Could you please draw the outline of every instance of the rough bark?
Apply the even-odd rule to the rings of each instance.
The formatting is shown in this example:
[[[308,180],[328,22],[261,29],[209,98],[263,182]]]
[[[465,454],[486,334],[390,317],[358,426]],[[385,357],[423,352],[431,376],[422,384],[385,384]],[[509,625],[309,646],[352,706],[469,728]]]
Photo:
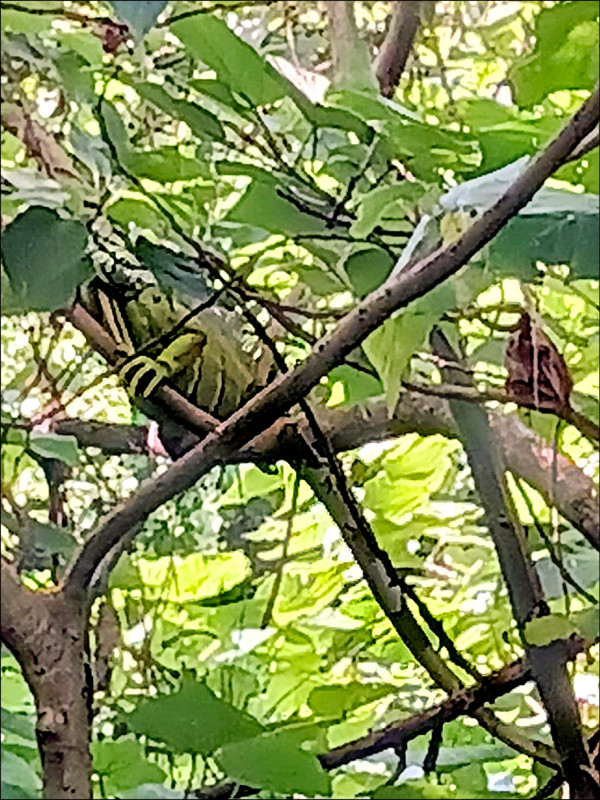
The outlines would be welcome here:
[[[350,0],[325,0],[325,9],[329,32],[332,60],[332,85],[338,89],[352,89],[357,90],[373,88],[375,84],[372,73],[366,44],[360,37],[357,30],[354,12],[354,3]]]
[[[2,639],[18,660],[35,699],[37,715],[36,733],[42,763],[43,779],[43,795],[46,800],[81,800],[92,796],[91,782],[92,766],[90,743],[91,684],[85,644],[88,606],[84,597],[67,599],[63,593],[30,592],[21,583],[13,566],[2,561]]]
[[[596,548],[600,551],[600,528],[598,492],[594,482],[567,457],[555,452],[552,446],[513,414],[490,412],[489,419],[509,471],[532,486]],[[345,409],[319,408],[317,416],[320,427],[327,435],[335,452],[351,450],[368,443],[392,438],[408,433],[416,432],[423,436],[438,434],[454,438],[458,434],[447,400],[407,391],[403,393],[391,418],[384,401],[376,399]],[[284,420],[243,448],[230,454],[228,463],[287,460],[297,463],[312,456],[305,446],[304,432],[306,423],[298,415]],[[68,419],[56,422],[56,432],[75,436],[83,447],[97,447],[110,454],[148,453],[148,427],[122,426]],[[184,431],[178,433],[176,440],[162,439],[168,450],[178,457],[199,443],[199,437]],[[181,403],[169,413],[178,417],[184,426],[189,424]]]

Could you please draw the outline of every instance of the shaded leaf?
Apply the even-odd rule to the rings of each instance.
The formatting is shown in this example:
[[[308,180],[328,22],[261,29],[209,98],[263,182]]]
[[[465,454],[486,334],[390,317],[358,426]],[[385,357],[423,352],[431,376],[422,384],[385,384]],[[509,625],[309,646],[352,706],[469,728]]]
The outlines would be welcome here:
[[[218,762],[229,778],[241,783],[284,794],[294,794],[299,792],[309,796],[329,794],[330,790],[329,778],[316,757],[286,741],[282,741],[275,735],[265,735],[241,742],[236,742],[223,747],[217,757]]]
[[[260,734],[262,727],[257,721],[215,695],[205,684],[186,681],[179,691],[169,696],[163,696],[146,702],[126,717],[127,725],[136,733],[164,742],[172,752],[208,754],[228,743],[250,738]]]
[[[167,6],[167,0],[136,0],[136,2],[131,2],[128,0],[110,0],[110,4],[113,8],[120,21],[126,23],[132,34],[138,40],[142,38],[154,25],[160,13]]]
[[[61,219],[55,211],[40,207],[31,207],[21,214],[7,226],[2,237],[2,259],[13,291],[23,302],[28,310],[51,311],[61,307],[70,299],[76,287],[86,279],[91,271],[86,261],[84,252],[87,242],[87,232],[85,226],[79,221]]]
[[[70,466],[76,466],[79,462],[79,455],[77,437],[50,433],[44,434],[32,431],[29,442],[30,448],[36,454],[45,458],[56,459]]]
[[[431,328],[454,303],[454,291],[451,284],[447,282],[428,292],[427,296],[414,302],[396,316],[389,319],[368,337],[363,346],[366,354],[380,376],[385,389],[388,410],[391,415],[399,398],[403,376],[410,358],[415,351],[425,340]]]
[[[287,96],[292,85],[287,81],[250,46],[234,34],[224,21],[208,14],[203,14],[172,23],[171,29],[193,56],[215,71],[219,79],[227,83],[232,90],[242,96],[255,107],[272,103],[281,98]]]
[[[94,771],[102,777],[102,782],[106,792],[119,793],[146,783],[160,782],[166,779],[166,774],[158,765],[148,762],[144,756],[144,749],[140,742],[128,740],[115,741],[104,740],[91,743]]]
[[[350,255],[344,263],[344,269],[358,296],[362,298],[381,285],[388,278],[393,266],[393,258],[386,252],[378,248],[372,248],[361,250]]]

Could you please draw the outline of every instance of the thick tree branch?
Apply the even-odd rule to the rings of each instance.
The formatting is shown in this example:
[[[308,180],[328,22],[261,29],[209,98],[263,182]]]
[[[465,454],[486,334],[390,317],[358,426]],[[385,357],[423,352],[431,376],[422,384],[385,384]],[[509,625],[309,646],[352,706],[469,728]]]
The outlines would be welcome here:
[[[561,759],[563,773],[570,787],[573,797],[582,799],[593,796],[596,787],[591,778],[589,759],[584,741],[576,702],[559,640],[543,646],[534,646],[527,642],[526,624],[533,619],[549,615],[538,576],[529,554],[526,539],[506,486],[505,469],[488,421],[486,412],[481,406],[471,407],[462,400],[452,400],[450,406],[460,431],[460,436],[467,455],[474,481],[484,509],[488,528],[494,543],[510,598],[516,622],[525,644],[532,674],[538,688],[547,713],[554,742]],[[439,329],[434,329],[431,338],[433,352],[449,364],[459,359]],[[443,378],[454,384],[471,385],[472,377],[463,371],[447,366],[442,368]]]
[[[50,800],[91,797],[91,780],[92,766],[89,746],[91,695],[85,650],[86,603],[83,598],[67,597],[60,591],[48,593],[28,591],[21,583],[14,566],[2,559],[1,604],[1,620],[2,640],[13,653],[20,664],[25,678],[34,696],[37,714],[36,733],[43,767],[44,797]]]
[[[395,89],[404,70],[419,25],[420,7],[420,0],[397,0],[392,7],[392,12],[389,19],[389,26],[375,62],[375,72],[379,85],[380,93],[387,98],[392,97]]]
[[[95,569],[118,541],[130,528],[146,519],[149,514],[169,499],[193,485],[207,470],[226,461],[231,451],[239,449],[271,425],[291,407],[308,394],[324,375],[337,365],[392,313],[427,293],[460,269],[475,253],[496,235],[506,222],[528,203],[545,181],[598,122],[598,88],[560,133],[493,206],[474,222],[459,240],[400,272],[367,297],[337,325],[333,331],[318,342],[312,352],[293,372],[281,375],[268,387],[260,392],[162,475],[144,483],[137,492],[106,517],[83,547],[66,577],[67,585],[78,591],[87,586]]]
[[[356,25],[353,0],[325,0],[325,9],[329,32],[329,38],[333,65],[332,70],[332,84],[337,89],[353,89],[357,90],[374,88],[374,80],[372,75],[366,43],[360,38]]]
[[[509,471],[538,490],[549,506],[554,506],[596,549],[600,551],[600,528],[598,492],[594,482],[567,457],[555,452],[552,446],[513,414],[489,412],[489,420]],[[384,401],[376,399],[345,409],[319,408],[317,414],[319,426],[327,436],[335,452],[352,450],[370,442],[381,441],[414,432],[424,436],[438,434],[455,438],[457,431],[447,401],[436,397],[424,398],[416,393],[404,391],[391,418]],[[300,416],[285,419],[248,445],[228,455],[228,463],[287,460],[297,463],[311,459],[303,435],[306,424]],[[109,454],[148,453],[148,428],[66,419],[55,422],[54,430],[58,433],[75,436],[82,447],[97,447]],[[198,437],[188,432],[170,439],[161,432],[161,437],[168,450],[178,457],[199,443]],[[175,407],[168,406],[169,415],[195,430],[196,408],[189,403],[191,418],[184,409],[185,399],[181,398]]]

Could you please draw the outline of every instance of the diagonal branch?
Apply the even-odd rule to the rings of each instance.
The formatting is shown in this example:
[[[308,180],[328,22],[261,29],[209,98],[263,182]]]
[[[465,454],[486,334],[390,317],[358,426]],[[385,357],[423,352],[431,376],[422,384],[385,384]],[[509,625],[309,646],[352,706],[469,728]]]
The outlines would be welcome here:
[[[238,450],[267,428],[309,392],[334,366],[338,364],[392,313],[427,293],[455,273],[513,217],[527,204],[545,181],[598,122],[598,87],[594,93],[559,134],[492,207],[473,223],[460,239],[393,276],[342,319],[331,333],[320,340],[306,359],[292,372],[281,375],[268,387],[260,392],[162,475],[144,483],[135,494],[118,506],[102,521],[81,550],[66,577],[66,588],[81,591],[89,584],[92,574],[104,557],[130,528],[143,521],[164,502],[193,485],[205,472],[227,460],[232,450]]]

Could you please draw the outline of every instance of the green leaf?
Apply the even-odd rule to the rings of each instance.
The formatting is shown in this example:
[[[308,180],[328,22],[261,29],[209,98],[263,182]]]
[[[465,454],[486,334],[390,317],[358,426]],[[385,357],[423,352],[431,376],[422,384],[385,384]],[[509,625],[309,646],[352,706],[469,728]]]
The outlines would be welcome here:
[[[377,127],[391,152],[391,157],[399,157],[410,162],[411,172],[418,178],[438,182],[440,167],[447,167],[456,170],[470,169],[478,163],[479,159],[476,143],[464,134],[455,132],[448,133],[435,126],[422,122],[416,114],[394,102],[365,93],[343,91],[329,94],[328,98],[331,105],[350,111],[366,123]]]
[[[101,111],[106,133],[114,147],[120,164],[127,170],[140,178],[146,178],[160,182],[173,182],[181,180],[189,180],[203,176],[205,169],[201,162],[183,156],[176,147],[165,147],[158,151],[138,152],[132,149],[126,131],[123,121],[113,105],[103,99],[101,107]]]
[[[299,793],[309,796],[321,796],[330,794],[330,784],[328,776],[315,756],[285,741],[280,741],[276,734],[268,734],[248,740],[227,745],[216,756],[218,762],[229,778],[241,783],[287,795]]]
[[[393,786],[383,786],[375,790],[370,796],[374,800],[447,800],[453,797],[458,797],[445,785],[436,785],[432,783],[427,779],[421,779],[419,780],[408,780],[399,785]]]
[[[326,229],[325,221],[302,211],[278,194],[278,190],[282,185],[275,179],[265,178],[254,180],[227,216],[227,220],[231,222],[246,223],[268,231],[293,237],[318,233],[323,233]]]
[[[0,16],[2,29],[11,31],[15,33],[22,33],[28,36],[44,31],[49,30],[52,26],[54,15],[39,15],[11,8],[3,8]],[[50,0],[46,2],[39,0],[39,2],[34,1],[20,3],[24,9],[52,9],[56,10],[56,17],[59,17],[63,9],[63,5],[62,0]]]
[[[598,634],[600,627],[600,610],[597,605],[578,612],[573,615],[573,621],[582,637],[589,641],[593,641]]]
[[[414,203],[424,191],[420,184],[404,182],[396,185],[378,187],[362,196],[358,207],[356,220],[350,228],[350,233],[357,238],[362,238],[368,235],[379,224],[385,219],[403,219]],[[411,232],[413,226],[407,223],[407,232]]]
[[[207,139],[221,141],[225,140],[225,134],[222,126],[216,116],[199,106],[184,100],[173,98],[162,86],[138,81],[128,81],[136,90],[142,98],[152,103],[165,112],[178,119],[185,121],[196,136],[201,139]]]
[[[1,752],[1,759],[2,781],[12,786],[20,788],[25,797],[36,796],[40,792],[41,786],[41,780],[30,763],[7,748],[4,745]]]
[[[83,57],[90,65],[96,66],[100,66],[102,63],[104,52],[100,38],[89,32],[65,32],[59,31],[56,35],[58,45],[66,50],[71,50]]]
[[[532,54],[523,57],[513,64],[508,73],[513,88],[516,102],[521,106],[528,107],[539,102],[550,93],[562,89],[592,89],[597,80],[598,70],[598,20],[599,2],[592,1],[587,3],[574,2],[560,3],[551,8],[542,10],[536,17],[536,45]]]
[[[119,20],[127,25],[135,39],[140,40],[154,25],[158,17],[167,4],[167,0],[136,0],[136,2],[131,2],[128,0],[110,0],[110,4],[113,8]]]
[[[112,794],[118,794],[146,783],[161,782],[166,779],[166,774],[158,765],[148,762],[144,756],[144,749],[140,742],[129,740],[113,741],[104,740],[91,743],[94,771],[102,777],[102,783],[104,790]]]
[[[79,462],[78,440],[73,436],[61,435],[52,433],[44,434],[33,431],[29,439],[30,449],[36,454],[45,458],[56,459],[72,467],[77,466]]]
[[[328,382],[331,388],[338,382],[342,382],[344,389],[344,404],[353,405],[367,398],[381,395],[383,391],[382,383],[375,376],[365,373],[347,365],[343,365],[331,371],[328,376]]]
[[[95,88],[95,79],[89,69],[88,63],[84,57],[74,52],[67,52],[56,58],[55,65],[67,96],[79,103],[93,104],[97,99]]]
[[[38,206],[29,208],[9,224],[3,233],[1,245],[3,263],[13,291],[30,311],[52,311],[65,305],[71,298],[75,288],[89,276],[90,272],[84,253],[87,242],[87,230],[80,221],[62,219],[55,211]]]
[[[354,709],[390,694],[397,694],[397,686],[376,684],[370,685],[355,681],[344,684],[334,684],[318,687],[312,690],[308,700],[308,704],[316,714],[326,717],[336,717],[341,716]]]
[[[381,285],[388,277],[393,267],[393,259],[387,252],[378,248],[360,249],[348,257],[344,264],[344,269],[358,296],[362,298]]]
[[[163,696],[146,702],[126,717],[127,725],[136,733],[163,742],[174,752],[207,755],[225,744],[254,737],[261,733],[263,727],[254,719],[218,697],[204,683],[196,683],[186,680],[179,691],[169,696]]]
[[[286,81],[271,65],[264,61],[254,49],[235,35],[223,20],[207,13],[173,23],[170,28],[194,57],[215,71],[219,79],[227,84],[236,93],[246,98],[248,102],[255,106],[270,104],[295,91],[293,86]]]
[[[127,229],[130,222],[140,228],[145,228],[152,231],[156,235],[166,235],[170,228],[168,221],[152,203],[146,199],[120,198],[105,209],[107,216]]]
[[[146,178],[163,183],[192,180],[204,176],[205,170],[202,163],[184,156],[174,147],[165,147],[158,151],[141,153],[130,153],[125,164],[128,170],[140,178]]]
[[[539,618],[526,623],[524,631],[525,640],[531,645],[540,646],[547,645],[558,639],[567,639],[572,635],[577,632],[577,627],[570,619],[563,615],[555,614]]]
[[[437,287],[426,296],[412,303],[397,315],[388,320],[368,337],[363,346],[366,354],[380,376],[385,389],[388,410],[391,416],[397,403],[401,390],[402,378],[411,357],[415,350],[424,343],[431,328],[454,303],[454,291],[451,284],[447,282]]]

